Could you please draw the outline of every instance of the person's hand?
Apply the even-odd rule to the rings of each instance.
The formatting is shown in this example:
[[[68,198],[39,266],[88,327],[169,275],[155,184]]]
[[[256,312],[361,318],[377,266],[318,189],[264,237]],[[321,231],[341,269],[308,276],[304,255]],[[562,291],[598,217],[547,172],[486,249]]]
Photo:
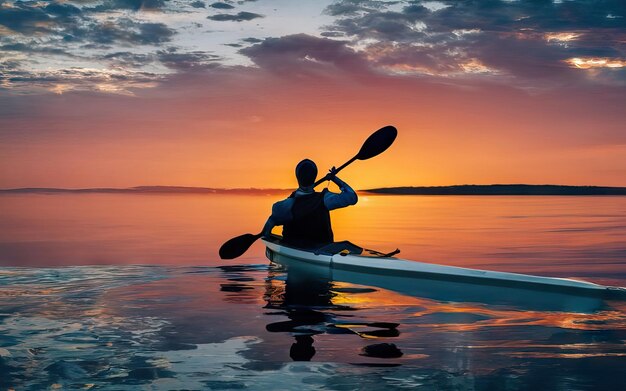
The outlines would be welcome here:
[[[329,172],[326,176],[326,180],[331,180],[336,177],[337,170],[334,166],[329,169]]]

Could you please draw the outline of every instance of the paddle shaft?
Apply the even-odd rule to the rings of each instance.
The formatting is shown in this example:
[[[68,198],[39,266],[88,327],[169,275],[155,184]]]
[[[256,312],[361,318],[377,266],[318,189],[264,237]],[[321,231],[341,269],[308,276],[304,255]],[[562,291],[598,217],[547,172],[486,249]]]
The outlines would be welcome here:
[[[337,173],[350,164],[356,160],[358,156],[354,156],[354,157],[345,163],[335,170],[335,174]],[[325,176],[320,179],[313,184],[313,187],[315,187],[329,179]]]

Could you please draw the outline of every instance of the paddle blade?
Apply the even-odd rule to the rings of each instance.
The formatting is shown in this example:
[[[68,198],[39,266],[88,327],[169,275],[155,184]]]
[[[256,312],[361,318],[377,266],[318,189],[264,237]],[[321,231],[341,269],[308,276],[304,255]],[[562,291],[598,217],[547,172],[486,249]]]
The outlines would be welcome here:
[[[256,234],[256,235],[248,233],[231,239],[226,242],[220,247],[219,251],[219,255],[221,259],[233,259],[238,257],[245,253],[248,249],[257,239],[261,237],[261,234]]]
[[[365,142],[356,156],[357,159],[364,160],[377,156],[389,148],[397,136],[397,129],[392,126],[385,126],[372,134]]]

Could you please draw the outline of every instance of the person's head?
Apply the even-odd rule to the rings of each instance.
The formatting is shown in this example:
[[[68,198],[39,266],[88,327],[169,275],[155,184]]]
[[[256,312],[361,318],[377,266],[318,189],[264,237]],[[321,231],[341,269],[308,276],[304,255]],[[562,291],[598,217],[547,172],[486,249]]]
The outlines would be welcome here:
[[[313,185],[317,176],[318,171],[316,165],[311,159],[305,159],[300,161],[296,167],[295,172],[298,183],[301,188],[309,187]]]

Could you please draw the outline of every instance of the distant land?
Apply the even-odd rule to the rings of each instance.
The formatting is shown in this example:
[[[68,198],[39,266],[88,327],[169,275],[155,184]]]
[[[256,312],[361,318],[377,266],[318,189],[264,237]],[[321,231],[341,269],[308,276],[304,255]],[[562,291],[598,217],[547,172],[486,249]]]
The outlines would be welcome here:
[[[128,188],[87,188],[75,189],[53,188],[27,188],[1,189],[0,193],[35,194],[50,194],[73,193],[101,193],[124,194],[231,194],[270,195],[283,194],[288,193],[293,190],[281,189],[267,189],[245,188],[226,189],[218,188],[195,187],[173,186],[139,186]]]
[[[366,193],[381,195],[522,195],[537,196],[544,195],[577,196],[600,195],[626,195],[626,187],[580,186],[548,185],[499,184],[491,185],[464,185],[421,187],[397,187],[379,188],[359,190]],[[129,188],[90,188],[74,189],[52,188],[30,188],[0,189],[0,194],[52,194],[75,193],[143,194],[214,194],[237,195],[287,195],[294,189],[273,189],[239,188],[232,189],[197,187],[169,186],[138,186]]]
[[[626,195],[626,187],[581,186],[549,185],[502,184],[494,184],[490,185],[466,185],[444,186],[420,187],[396,187],[369,189],[363,191],[374,194],[389,195],[527,195],[531,196],[536,195],[582,196],[593,195]]]

